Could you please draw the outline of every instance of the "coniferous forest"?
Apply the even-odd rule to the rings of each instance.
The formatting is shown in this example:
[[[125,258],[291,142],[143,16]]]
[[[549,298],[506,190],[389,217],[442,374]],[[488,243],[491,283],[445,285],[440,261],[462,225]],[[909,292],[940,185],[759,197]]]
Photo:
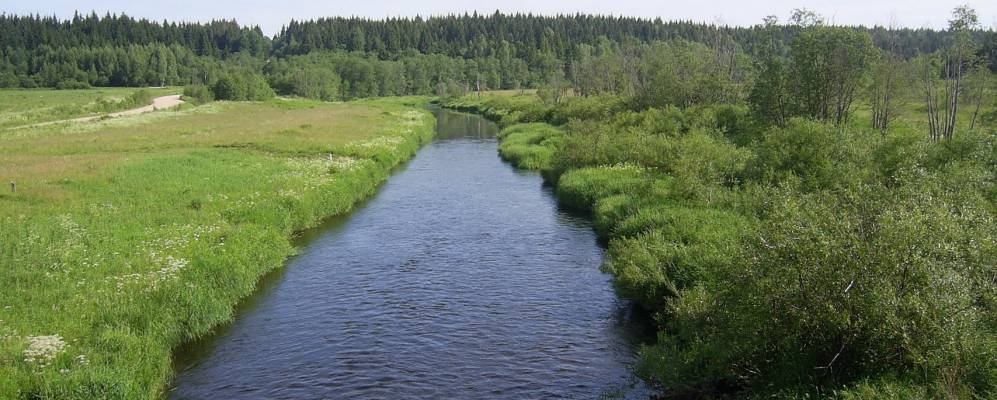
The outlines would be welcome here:
[[[76,15],[70,20],[36,16],[0,15],[0,87],[84,88],[94,86],[137,86],[216,85],[219,80],[238,80],[242,86],[250,86],[262,76],[277,93],[327,99],[340,99],[407,94],[427,95],[458,91],[534,88],[567,80],[579,84],[586,82],[585,71],[615,55],[640,53],[660,42],[698,44],[735,53],[739,57],[786,57],[801,32],[801,24],[772,22],[751,27],[716,26],[703,23],[585,15],[543,16],[518,14],[508,15],[497,13],[490,15],[456,15],[441,17],[376,20],[353,18],[326,18],[309,21],[292,21],[271,39],[257,27],[240,26],[235,20],[180,24],[137,19],[124,15]],[[877,50],[905,60],[938,52],[951,40],[951,31],[849,27],[845,29],[868,37]],[[997,32],[973,30],[976,57],[986,58],[993,69]]]

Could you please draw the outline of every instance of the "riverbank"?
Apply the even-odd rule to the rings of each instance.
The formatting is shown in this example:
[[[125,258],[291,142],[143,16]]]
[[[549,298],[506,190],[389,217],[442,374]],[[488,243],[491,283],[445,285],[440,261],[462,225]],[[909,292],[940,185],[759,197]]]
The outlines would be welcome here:
[[[217,324],[229,320],[238,301],[252,292],[259,277],[282,265],[294,251],[290,238],[329,216],[347,213],[356,202],[372,194],[398,164],[412,157],[434,135],[435,123],[422,98],[398,98],[337,104],[298,100],[257,103],[218,103],[83,124],[0,132],[0,180],[15,183],[16,191],[4,190],[0,202],[0,294],[0,398],[156,399],[172,374],[171,356],[173,348],[209,332]]]
[[[439,109],[437,136],[385,183],[378,193],[336,224],[324,226],[230,324],[197,347],[183,353],[188,362],[180,365],[170,399],[243,398],[453,399],[484,397],[491,399],[602,398],[645,400],[653,393],[636,383],[631,371],[636,345],[646,338],[646,322],[630,303],[615,296],[608,276],[597,269],[604,253],[585,218],[560,210],[552,193],[537,175],[513,168],[495,155],[497,127],[478,116]]]
[[[932,143],[919,119],[898,119],[896,127],[882,133],[858,117],[841,126],[802,119],[789,120],[785,126],[766,126],[755,119],[747,106],[734,104],[647,108],[617,96],[567,97],[552,105],[535,96],[489,96],[485,94],[446,100],[443,106],[480,113],[504,125],[499,153],[521,167],[540,170],[563,206],[589,213],[599,234],[609,242],[604,270],[610,273],[619,294],[638,303],[657,316],[658,342],[641,350],[638,373],[673,396],[735,396],[782,398],[990,398],[995,390],[994,359],[994,285],[990,267],[997,259],[994,184],[992,127],[962,131],[954,139]]]

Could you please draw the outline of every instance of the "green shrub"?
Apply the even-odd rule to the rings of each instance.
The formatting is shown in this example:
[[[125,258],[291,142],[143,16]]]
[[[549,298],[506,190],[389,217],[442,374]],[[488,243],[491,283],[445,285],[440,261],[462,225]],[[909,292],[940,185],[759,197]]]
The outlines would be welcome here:
[[[748,163],[755,156],[750,150],[736,147],[721,136],[709,132],[703,129],[694,130],[672,141],[664,166],[676,179],[675,191],[678,197],[685,199],[711,201],[724,195],[724,188],[737,184]]]
[[[67,80],[63,80],[56,84],[55,88],[59,90],[70,90],[89,89],[92,87],[89,83],[82,81]]]
[[[272,98],[276,95],[273,90],[262,76],[254,73],[247,72],[243,73],[234,72],[221,76],[211,87],[214,99],[221,100],[248,101],[260,101]]]
[[[668,106],[660,108],[652,108],[638,112],[630,111],[625,111],[615,114],[608,121],[618,130],[630,130],[637,129],[642,132],[653,135],[660,136],[676,136],[687,131],[690,126],[687,120],[687,116],[680,108],[673,106]]]
[[[499,151],[502,157],[521,168],[536,170],[549,168],[555,151],[562,141],[564,135],[561,130],[545,123],[517,124],[506,128],[499,134],[501,141]]]
[[[141,89],[132,93],[128,101],[131,105],[137,107],[141,107],[146,106],[152,103],[153,99],[152,93],[145,89]]]
[[[614,195],[643,191],[651,183],[647,171],[639,167],[621,164],[617,166],[586,168],[574,170],[560,177],[557,185],[556,194],[560,202],[569,208],[581,211],[590,211],[595,204],[600,199]]]
[[[632,194],[629,193],[625,194],[619,194],[601,198],[597,200],[593,208],[593,222],[594,228],[600,237],[608,237],[618,223],[633,214],[639,208],[638,199]]]
[[[245,78],[246,89],[245,92],[245,100],[256,101],[262,101],[274,98],[275,97],[275,93],[263,76],[256,74],[252,74]]]
[[[220,100],[244,100],[246,97],[246,87],[244,82],[238,76],[224,75],[217,80],[212,86],[212,91],[215,99]]]
[[[509,126],[517,123],[544,122],[549,120],[551,107],[545,104],[534,94],[527,94],[507,96],[503,95],[482,95],[474,93],[452,99],[444,99],[442,103],[444,107],[465,111],[479,113],[492,120],[500,122],[500,126]]]
[[[214,99],[214,95],[212,91],[208,86],[197,84],[195,85],[191,85],[185,86],[183,93],[183,98],[184,100],[193,104],[201,104],[213,101]]]
[[[617,291],[656,313],[660,329],[657,343],[642,348],[637,372],[676,395],[743,395],[750,398],[993,398],[997,391],[997,298],[992,267],[997,264],[997,146],[988,130],[961,131],[951,139],[931,143],[922,131],[909,127],[882,132],[851,126],[791,118],[783,127],[762,128],[743,105],[666,106],[635,111],[624,101],[579,96],[545,109],[534,99],[475,99],[475,107],[507,125],[546,116],[545,121],[565,125],[552,154],[542,145],[549,136],[534,132],[534,125],[512,126],[504,132],[503,155],[523,164],[550,166],[542,171],[565,207],[592,212],[597,233],[610,241],[604,270],[611,274]],[[644,104],[698,104],[696,90],[658,74],[669,85],[653,87],[654,96],[636,99]],[[672,94],[661,87],[682,89]]]
[[[937,393],[933,394],[924,387],[908,380],[899,380],[895,378],[882,378],[873,380],[865,380],[845,389],[835,391],[833,398],[840,400],[926,400],[939,398]]]
[[[746,218],[732,212],[709,208],[692,208],[674,205],[661,204],[646,206],[619,222],[612,233],[614,237],[630,237],[656,230],[670,240],[681,243],[722,242],[726,245],[732,246],[736,244],[736,238],[747,231],[750,225]]]
[[[931,382],[943,382],[977,393],[993,392],[995,348],[992,275],[985,272],[997,259],[997,243],[980,243],[976,238],[993,237],[996,224],[983,203],[966,203],[956,196],[932,189],[933,184],[927,181],[916,184],[916,190],[889,191],[873,188],[831,193],[801,194],[784,189],[768,200],[776,203],[737,265],[714,269],[708,284],[713,299],[705,309],[702,303],[675,302],[670,309],[670,327],[676,338],[670,354],[652,353],[664,360],[649,360],[651,377],[672,384],[688,378],[687,371],[675,371],[671,363],[681,360],[687,365],[703,365],[700,354],[723,354],[727,362],[713,378],[701,376],[700,382],[721,382],[732,376],[742,377],[741,386],[832,387],[862,377],[895,370]]]
[[[799,119],[793,119],[783,128],[772,128],[765,133],[762,140],[754,144],[751,148],[757,156],[749,164],[747,170],[748,177],[770,184],[776,184],[792,177],[798,177],[806,190],[852,186],[873,180],[877,171],[870,167],[874,164],[872,150],[877,147],[881,137],[879,133],[868,130],[834,126],[829,124]]]
[[[573,119],[596,119],[601,120],[606,119],[619,112],[625,108],[625,102],[621,97],[605,95],[606,96],[589,96],[585,97],[579,96],[566,98],[550,111],[550,122],[557,125],[562,125]]]
[[[620,294],[637,302],[649,310],[661,311],[668,300],[679,295],[679,291],[701,283],[709,275],[720,269],[730,268],[736,259],[737,243],[736,234],[725,240],[719,240],[708,237],[694,237],[687,241],[675,239],[677,227],[671,226],[671,230],[662,230],[654,229],[635,236],[618,238],[611,241],[608,253],[608,260],[602,268],[613,276],[614,284]]]

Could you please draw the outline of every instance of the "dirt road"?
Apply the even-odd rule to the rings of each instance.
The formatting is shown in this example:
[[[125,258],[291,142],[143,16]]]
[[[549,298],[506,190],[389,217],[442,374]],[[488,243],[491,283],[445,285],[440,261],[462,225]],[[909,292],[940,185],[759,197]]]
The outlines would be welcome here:
[[[177,107],[185,102],[181,99],[181,95],[177,94],[175,95],[170,95],[154,98],[152,103],[146,106],[128,110],[101,115],[53,121],[14,127],[8,129],[15,129],[36,127],[70,122],[71,123],[95,121],[107,117],[113,118],[137,115],[149,112]]]
[[[158,110],[172,108],[184,103],[181,99],[181,95],[177,94],[178,95],[171,95],[158,97],[153,100],[152,104],[142,107],[124,111],[107,114],[111,117],[115,117],[135,115]],[[92,119],[96,119],[100,117],[86,117]]]

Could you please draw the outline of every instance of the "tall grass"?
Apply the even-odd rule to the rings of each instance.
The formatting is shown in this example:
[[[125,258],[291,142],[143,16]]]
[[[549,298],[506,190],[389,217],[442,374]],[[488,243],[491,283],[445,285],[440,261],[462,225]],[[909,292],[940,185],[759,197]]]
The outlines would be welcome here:
[[[18,181],[17,192],[0,194],[0,372],[0,398],[49,399],[156,399],[171,375],[171,351],[182,343],[207,334],[214,326],[231,318],[234,304],[252,292],[258,279],[295,252],[289,241],[295,232],[314,225],[327,216],[348,212],[356,202],[373,193],[395,165],[411,157],[434,134],[434,120],[429,112],[409,106],[424,104],[422,98],[345,104],[311,102],[229,103],[210,104],[208,113],[166,112],[155,118],[140,116],[82,130],[68,126],[0,140],[0,169],[0,179]]]
[[[513,125],[502,130],[499,136],[501,143],[498,151],[502,157],[521,168],[533,170],[549,169],[552,165],[553,156],[563,138],[563,132],[559,129],[544,123],[533,123]]]
[[[467,112],[472,112],[480,114],[504,127],[517,123],[540,122],[546,121],[550,116],[552,108],[540,102],[536,94],[532,92],[511,95],[506,92],[489,92],[482,94],[471,94],[446,100],[441,104],[445,107]]]

